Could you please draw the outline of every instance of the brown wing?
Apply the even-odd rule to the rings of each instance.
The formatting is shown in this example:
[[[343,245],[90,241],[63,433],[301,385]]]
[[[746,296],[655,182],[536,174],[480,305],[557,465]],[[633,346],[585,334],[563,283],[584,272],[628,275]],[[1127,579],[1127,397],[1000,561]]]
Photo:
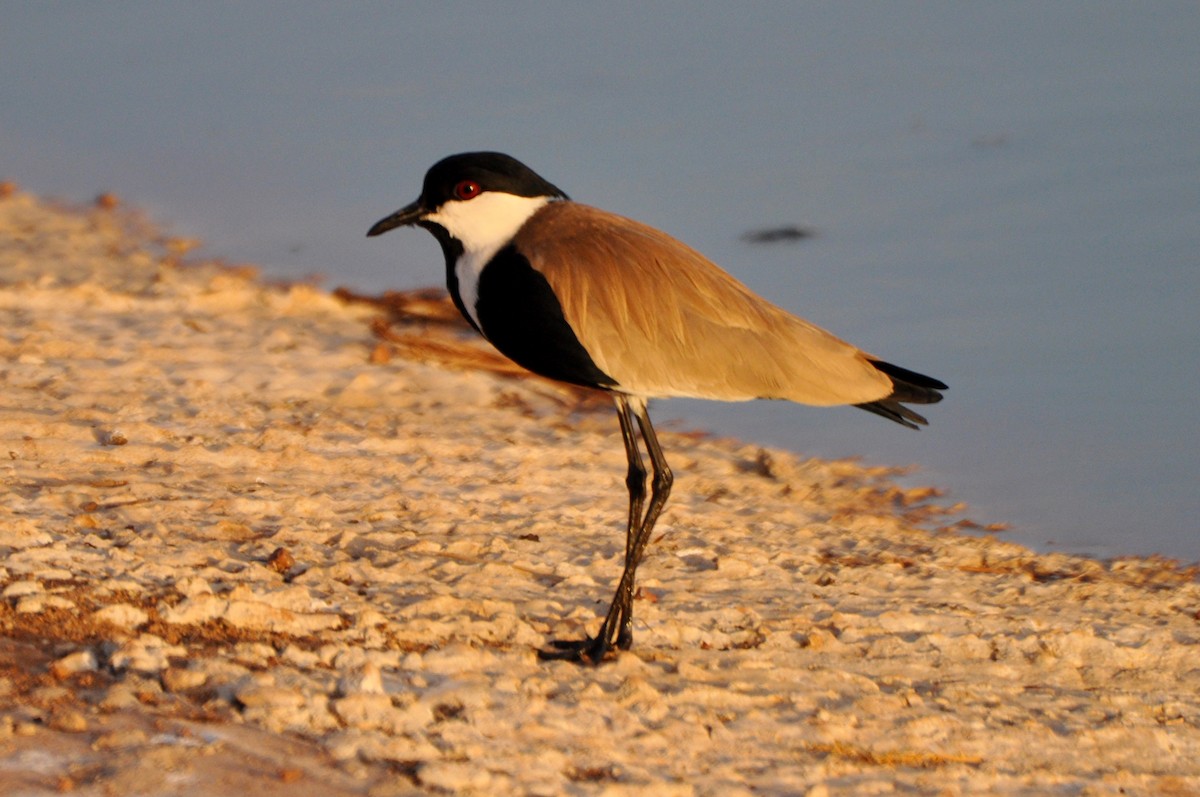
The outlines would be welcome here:
[[[524,225],[513,242],[550,284],[561,303],[565,317],[598,367],[618,381],[621,390],[649,397],[700,397],[725,400],[777,398],[818,405],[852,404],[878,400],[890,394],[892,382],[869,363],[867,355],[829,333],[767,302],[695,251],[651,227],[577,203],[564,201],[548,204]]]

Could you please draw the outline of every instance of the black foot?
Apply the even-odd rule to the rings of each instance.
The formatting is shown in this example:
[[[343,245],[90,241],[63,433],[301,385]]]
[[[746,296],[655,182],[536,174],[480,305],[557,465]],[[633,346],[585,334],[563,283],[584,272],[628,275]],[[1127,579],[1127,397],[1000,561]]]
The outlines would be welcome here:
[[[621,650],[628,650],[631,648],[633,639],[632,631],[629,625],[625,625],[620,631],[616,643],[616,647]]]
[[[538,651],[538,657],[542,660],[558,660],[571,661],[581,664],[599,665],[614,651],[607,642],[599,638],[586,638],[582,640],[550,640],[551,649],[543,649]]]

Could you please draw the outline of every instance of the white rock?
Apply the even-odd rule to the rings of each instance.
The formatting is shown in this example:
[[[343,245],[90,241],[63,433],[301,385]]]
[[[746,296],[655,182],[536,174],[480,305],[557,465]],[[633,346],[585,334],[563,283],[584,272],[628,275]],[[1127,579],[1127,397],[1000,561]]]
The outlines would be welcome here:
[[[97,669],[98,663],[94,653],[90,648],[70,653],[54,662],[49,669],[56,678],[64,678],[76,673],[93,671]]]
[[[247,708],[260,707],[264,706],[296,708],[305,705],[305,698],[298,690],[266,684],[250,683],[236,690],[235,695],[237,701]]]
[[[34,614],[39,613],[45,609],[45,597],[43,594],[32,594],[20,597],[16,602],[15,611],[19,614]]]
[[[337,686],[337,694],[342,696],[360,693],[373,694],[384,694],[384,689],[382,679],[382,673],[379,667],[372,662],[368,662],[355,672],[343,675],[339,680]]]
[[[332,700],[331,707],[335,714],[348,726],[363,729],[388,729],[394,726],[397,713],[388,695],[360,693]]]
[[[194,624],[218,618],[238,627],[249,629],[275,631],[300,635],[341,626],[341,617],[331,613],[304,613],[291,611],[254,600],[230,600],[210,594],[201,594],[182,601],[175,606],[164,606],[160,611],[163,621],[174,624]]]
[[[18,598],[24,596],[44,593],[44,587],[38,580],[23,580],[15,581],[7,585],[0,594],[0,597],[9,598]]]
[[[188,576],[178,580],[175,585],[176,590],[185,596],[190,597],[199,595],[212,594],[213,590],[210,584],[206,579],[195,576]]]
[[[201,686],[206,682],[208,677],[203,671],[171,666],[163,670],[161,677],[163,687],[168,691],[173,692],[184,691]]]
[[[149,616],[144,610],[129,604],[119,603],[109,605],[92,613],[91,617],[92,621],[107,623],[126,630],[135,630],[148,622]]]
[[[119,671],[128,670],[150,674],[156,674],[168,666],[170,657],[184,657],[187,653],[186,649],[177,645],[171,645],[157,636],[149,634],[141,634],[136,638],[126,641],[111,655],[109,663],[113,669]]]
[[[472,762],[432,761],[421,766],[418,773],[422,785],[454,793],[471,792],[483,793],[488,792],[492,781],[492,776],[484,767]]]

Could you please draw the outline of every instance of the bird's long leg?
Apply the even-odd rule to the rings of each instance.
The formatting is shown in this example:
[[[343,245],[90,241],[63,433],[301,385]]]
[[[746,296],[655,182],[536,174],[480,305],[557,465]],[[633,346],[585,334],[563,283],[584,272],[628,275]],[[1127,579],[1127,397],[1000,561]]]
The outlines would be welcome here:
[[[625,556],[629,557],[636,531],[640,527],[646,492],[646,483],[647,472],[643,464],[634,427],[634,417],[627,397],[619,393],[614,393],[614,399],[616,404],[628,465],[626,483],[629,494],[629,510],[626,537]]]
[[[601,628],[595,637],[579,641],[554,641],[556,650],[539,652],[540,657],[548,659],[569,659],[598,664],[613,647],[628,649],[632,642],[632,608],[636,570],[652,532],[653,527],[669,496],[674,477],[666,462],[652,425],[643,399],[633,399],[617,394],[616,400],[629,466],[627,480],[630,496],[629,523],[627,529],[625,566],[613,600]],[[642,462],[633,423],[634,413],[650,458],[653,472],[650,505],[643,518],[642,507],[644,502],[646,472]]]
[[[632,606],[635,587],[635,571],[640,562],[657,520],[667,502],[674,479],[673,474],[666,461],[649,417],[645,401],[637,398],[636,403],[637,421],[650,458],[653,475],[650,504],[639,526],[631,547],[627,550],[625,570],[602,631],[611,633],[614,610],[619,613],[618,630],[616,644],[619,649],[628,649],[632,642]]]
[[[628,469],[626,481],[630,499],[625,551],[625,559],[627,566],[633,553],[636,539],[643,522],[643,510],[646,493],[646,482],[647,472],[643,464],[635,430],[633,412],[628,398],[621,394],[615,394],[619,418],[628,461]],[[631,611],[623,614],[615,645],[620,649],[629,649],[632,644],[632,618]]]
[[[642,522],[638,543],[635,547],[635,563],[640,560],[642,550],[648,541],[651,532],[668,499],[674,480],[673,474],[666,460],[649,417],[645,400],[639,399],[637,403],[637,420],[647,447],[653,471],[650,505]]]
[[[646,494],[646,472],[639,447],[633,411],[628,397],[620,393],[613,394],[627,458],[628,467],[626,481],[629,497],[629,506],[625,546],[625,559],[627,568],[641,524]],[[598,663],[611,645],[611,636],[606,625],[596,637],[579,640],[552,640],[553,650],[539,650],[539,657],[546,659],[566,659]],[[632,640],[631,629],[627,629],[623,635],[624,647],[628,647]]]
[[[632,642],[632,607],[635,588],[635,574],[658,517],[667,501],[673,481],[673,475],[665,459],[649,417],[645,401],[639,398],[626,401],[633,409],[650,458],[653,473],[650,502],[627,551],[625,566],[613,600],[605,619],[587,655],[593,662],[599,662],[613,645],[620,649],[628,649]]]

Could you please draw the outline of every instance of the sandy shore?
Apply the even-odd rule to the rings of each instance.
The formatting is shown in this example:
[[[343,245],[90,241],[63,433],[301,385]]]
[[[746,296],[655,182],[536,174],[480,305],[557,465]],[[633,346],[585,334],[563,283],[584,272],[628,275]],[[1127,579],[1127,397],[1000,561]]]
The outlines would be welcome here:
[[[934,490],[897,487],[893,470],[817,460],[677,430],[663,435],[678,483],[642,573],[634,651],[597,670],[535,660],[546,639],[591,630],[611,595],[623,553],[624,456],[608,403],[512,373],[484,346],[442,319],[443,303],[410,301],[404,319],[387,321],[380,305],[344,300],[307,285],[266,285],[249,269],[180,261],[190,247],[116,206],[66,210],[9,189],[0,200],[0,436],[4,461],[0,546],[0,794],[533,794],[537,795],[1200,794],[1200,585],[1195,574],[1160,559],[1097,562],[936,529],[951,522]]]

